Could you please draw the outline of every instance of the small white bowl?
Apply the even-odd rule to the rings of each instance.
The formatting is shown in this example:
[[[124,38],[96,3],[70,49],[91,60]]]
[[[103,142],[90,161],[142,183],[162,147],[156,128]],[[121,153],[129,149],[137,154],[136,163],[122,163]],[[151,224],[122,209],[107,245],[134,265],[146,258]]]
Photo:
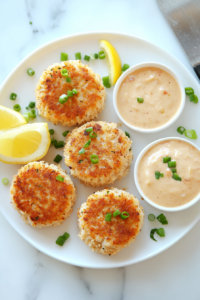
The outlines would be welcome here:
[[[175,122],[181,114],[184,108],[186,96],[185,95],[185,90],[181,81],[177,75],[173,70],[166,66],[166,65],[155,62],[144,62],[146,63],[141,63],[133,66],[131,67],[122,74],[118,80],[114,88],[113,95],[113,102],[115,110],[118,116],[125,125],[130,128],[138,132],[149,133],[154,133],[165,129]],[[117,104],[117,97],[119,88],[126,77],[134,71],[144,67],[154,67],[159,68],[167,72],[175,79],[179,86],[181,93],[181,103],[179,107],[179,108],[175,114],[168,122],[163,125],[162,126],[150,129],[145,129],[138,127],[132,125],[125,121],[123,117],[121,115],[118,109]]]
[[[163,138],[155,141],[146,146],[140,153],[135,163],[134,170],[134,178],[135,184],[140,194],[144,199],[147,202],[154,207],[161,210],[166,211],[174,212],[184,210],[190,207],[199,201],[200,197],[200,193],[193,199],[189,202],[181,206],[175,207],[165,207],[157,204],[152,201],[145,195],[140,187],[138,180],[138,170],[139,164],[142,158],[148,150],[157,144],[158,144],[164,141],[171,140],[177,140],[182,141],[191,145],[197,149],[200,153],[200,149],[193,143],[189,141],[182,138],[173,137],[169,137],[167,138]]]

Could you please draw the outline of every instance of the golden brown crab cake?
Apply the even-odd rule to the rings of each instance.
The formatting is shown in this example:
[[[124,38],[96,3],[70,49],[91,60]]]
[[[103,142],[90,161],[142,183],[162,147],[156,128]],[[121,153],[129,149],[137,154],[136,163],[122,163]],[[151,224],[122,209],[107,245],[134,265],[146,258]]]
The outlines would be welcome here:
[[[89,66],[83,64],[78,60],[71,60],[49,66],[43,73],[36,87],[36,106],[39,111],[39,114],[55,124],[59,123],[64,126],[71,126],[93,120],[101,111],[105,107],[106,94],[105,89],[100,76],[93,71]],[[71,90],[75,89],[79,92],[68,99],[68,101],[63,104],[59,104],[59,97],[64,94],[68,94],[66,93]],[[72,82],[66,82],[66,77],[61,76],[61,70],[67,69]]]
[[[21,168],[16,176],[14,176],[10,192],[13,207],[19,212],[24,222],[38,228],[49,226],[54,226],[61,225],[66,218],[71,214],[73,205],[74,205],[76,198],[75,187],[70,177],[58,166],[41,161],[42,162],[31,162]],[[59,176],[65,180],[63,181],[59,181],[57,176]]]
[[[97,187],[113,183],[115,180],[119,180],[123,177],[127,175],[130,169],[130,165],[133,159],[133,154],[131,148],[131,141],[122,130],[117,129],[117,124],[113,123],[108,123],[100,121],[96,122],[93,121],[73,130],[71,134],[68,134],[64,150],[65,163],[70,169],[73,176],[78,179],[87,186]],[[91,155],[94,154],[98,156],[98,163],[94,164],[91,161]],[[86,132],[91,126],[94,133],[97,137],[95,138],[90,138],[90,132]],[[86,149],[84,146],[89,140],[91,140],[90,144]],[[80,155],[79,152],[83,147],[85,153]]]
[[[127,192],[114,188],[106,189],[97,192],[88,197],[87,202],[82,204],[78,212],[78,225],[80,230],[79,237],[82,240],[90,247],[92,251],[106,255],[107,254],[111,255],[115,254],[135,241],[136,237],[141,230],[144,220],[144,212],[137,198]],[[120,213],[125,212],[129,214],[123,214],[129,217],[122,219],[120,215],[114,217],[113,214],[117,209]],[[111,221],[106,221],[105,218],[107,214],[111,214]]]

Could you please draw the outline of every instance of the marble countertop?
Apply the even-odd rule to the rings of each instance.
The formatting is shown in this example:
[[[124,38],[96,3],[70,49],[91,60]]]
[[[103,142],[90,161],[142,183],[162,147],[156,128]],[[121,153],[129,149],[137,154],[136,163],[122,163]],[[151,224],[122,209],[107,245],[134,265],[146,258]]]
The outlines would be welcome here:
[[[34,248],[20,236],[15,231],[0,212],[0,233],[1,237],[0,258],[0,299],[11,300],[76,299],[114,300],[145,299],[152,300],[156,298],[164,300],[173,299],[191,300],[199,299],[200,287],[199,283],[200,273],[200,222],[198,222],[192,230],[176,244],[164,252],[146,261],[128,267],[106,270],[97,270],[77,267],[63,263],[45,255]],[[54,39],[65,35],[87,31],[103,30],[118,31],[138,36],[156,44],[174,55],[194,74],[193,70],[179,43],[160,12],[155,0],[105,0],[99,1],[93,0],[76,0],[72,1],[66,0],[9,0],[0,2],[0,38],[1,42],[0,51],[0,84],[18,63],[33,50],[45,43]]]

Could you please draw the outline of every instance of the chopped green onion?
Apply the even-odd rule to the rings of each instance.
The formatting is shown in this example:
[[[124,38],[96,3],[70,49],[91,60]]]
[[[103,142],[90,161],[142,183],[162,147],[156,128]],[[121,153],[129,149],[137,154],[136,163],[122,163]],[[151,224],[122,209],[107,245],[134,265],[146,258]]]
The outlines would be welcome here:
[[[28,68],[30,69],[27,69],[27,73],[29,76],[33,76],[35,73],[35,72],[32,68]]]
[[[89,127],[84,130],[87,132],[92,132],[93,131],[93,127]]]
[[[29,108],[35,108],[35,102],[29,102]]]
[[[59,97],[59,103],[61,104],[65,104],[63,103],[67,102],[68,98],[68,95],[64,94]]]
[[[137,101],[139,103],[143,103],[144,101],[144,99],[143,98],[139,98],[138,96]]]
[[[15,93],[11,93],[10,96],[11,101],[12,100],[16,100],[17,96],[17,94]]]
[[[125,131],[125,135],[129,138],[130,138],[130,134],[129,133]]]
[[[90,56],[91,60],[94,60],[95,58],[93,53],[91,53]]]
[[[169,161],[168,163],[168,167],[171,168],[177,167],[176,166],[176,161]]]
[[[83,160],[79,160],[79,163],[83,162]]]
[[[163,157],[163,163],[167,163],[171,161],[171,157]]]
[[[65,144],[65,142],[63,141],[56,141],[54,144],[54,146],[56,149],[61,148],[63,148]]]
[[[81,60],[81,52],[77,52],[76,54],[75,52],[75,59],[77,60]]]
[[[130,68],[130,65],[126,64],[124,64],[122,68],[122,72],[123,72]]]
[[[162,212],[161,214],[157,216],[157,220],[163,225],[169,224],[168,223],[168,222],[164,214]]]
[[[193,101],[195,104],[198,103],[198,99],[197,95],[194,95],[194,97]]]
[[[51,145],[54,145],[54,147],[57,142],[57,140],[53,137],[51,140]]]
[[[97,137],[97,133],[96,132],[91,132],[89,135],[91,139],[92,137],[92,139]]]
[[[68,97],[72,97],[73,96],[73,92],[71,91],[67,91],[67,93]]]
[[[13,109],[18,112],[22,109],[21,108],[19,104],[17,104],[13,106]]]
[[[194,89],[190,87],[186,87],[185,90],[186,95],[194,94]]]
[[[105,57],[105,52],[103,51],[99,51],[98,55],[99,57],[99,59],[104,59]]]
[[[160,229],[156,229],[156,233],[161,237],[165,237],[165,232],[164,228],[158,228]]]
[[[29,107],[28,106],[24,108],[26,108],[28,111]]]
[[[164,177],[164,173],[160,173],[160,177]]]
[[[197,139],[197,135],[195,130],[185,130],[184,133],[185,136],[191,139],[197,140],[195,139]]]
[[[111,221],[112,214],[111,213],[107,213],[105,217],[105,221]]]
[[[29,24],[32,25],[32,22],[30,20]]]
[[[77,94],[79,92],[75,89],[72,90],[73,94]]]
[[[129,213],[127,212],[122,212],[120,215],[121,219],[127,219],[129,217]]]
[[[113,213],[113,217],[116,217],[121,214],[119,210],[117,210]]]
[[[56,178],[57,182],[58,181],[64,182],[64,178],[62,176],[58,175]]]
[[[154,241],[158,241],[154,238],[155,231],[156,233],[157,228],[155,228],[151,230],[150,233],[150,238],[154,240]]]
[[[33,108],[30,113],[30,118],[34,118],[32,119],[36,118],[36,112]]]
[[[90,56],[86,55],[84,56],[84,60],[89,61],[90,60]]]
[[[91,139],[89,139],[85,144],[83,147],[84,148],[90,147],[89,146],[91,142]]]
[[[61,69],[61,75],[64,77],[68,77],[69,76],[68,71],[67,69]]]
[[[69,131],[68,130],[64,132],[61,134],[65,137],[68,135]]]
[[[172,173],[176,173],[178,171],[174,168],[171,169]]]
[[[66,77],[66,82],[70,83],[71,81],[71,77]]]
[[[158,180],[160,177],[160,172],[159,171],[155,171],[155,178]]]
[[[181,134],[183,134],[184,133],[186,129],[182,126],[181,126],[177,128],[177,132]]]
[[[79,152],[80,155],[85,153],[85,149],[83,147]]]
[[[10,182],[9,181],[7,178],[3,178],[2,181],[3,184],[6,185]]]
[[[109,194],[109,191],[107,191],[107,194]]]
[[[194,94],[190,94],[189,96],[190,100],[190,102],[193,102],[194,98]]]
[[[63,52],[61,52],[60,59],[62,61],[67,61],[68,59],[68,54]]]
[[[70,236],[70,234],[66,232],[63,234],[64,235],[58,237],[56,241],[56,244],[60,246],[63,246],[66,241]]]
[[[90,160],[93,164],[97,164],[99,161],[99,159],[97,155],[96,154],[92,154],[91,156],[90,154]]]
[[[28,113],[24,113],[23,116],[28,124],[29,120],[30,122],[30,114]]]
[[[102,80],[105,87],[110,88],[111,86],[110,82],[109,81],[109,76],[104,76],[106,77],[102,77]]]
[[[61,155],[57,155],[54,159],[54,162],[58,163],[62,160],[62,156]]]
[[[180,176],[179,178],[179,175],[175,173],[174,172],[172,178],[177,181],[181,181],[182,180]]]
[[[155,215],[153,214],[149,214],[148,217],[149,222],[150,221],[154,221],[155,219]]]
[[[52,129],[49,130],[50,135],[53,135],[54,134],[54,130]]]
[[[96,58],[97,60],[99,56],[96,52],[94,55],[95,60]]]

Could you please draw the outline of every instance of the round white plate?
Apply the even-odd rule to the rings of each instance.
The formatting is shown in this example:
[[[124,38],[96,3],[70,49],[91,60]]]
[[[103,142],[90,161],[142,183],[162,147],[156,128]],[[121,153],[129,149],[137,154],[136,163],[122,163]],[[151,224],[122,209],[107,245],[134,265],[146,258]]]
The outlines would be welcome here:
[[[164,212],[170,224],[165,226],[166,238],[158,238],[156,243],[149,237],[151,228],[164,227],[158,221],[150,222],[147,217],[149,213],[153,213],[157,216],[162,212],[147,204],[138,193],[134,183],[133,174],[134,162],[139,153],[147,144],[163,137],[180,136],[175,129],[181,125],[188,129],[195,129],[200,137],[199,119],[200,113],[200,104],[191,103],[187,98],[185,107],[181,116],[169,129],[153,134],[144,134],[135,132],[121,124],[114,110],[112,98],[113,88],[107,89],[106,107],[99,116],[98,120],[119,123],[119,128],[130,133],[133,142],[132,147],[135,159],[131,166],[130,174],[120,181],[115,182],[112,186],[122,189],[124,188],[139,199],[145,211],[145,221],[141,232],[134,243],[114,256],[105,256],[94,253],[78,238],[77,211],[81,204],[86,201],[87,197],[95,191],[104,188],[96,188],[85,187],[76,180],[72,178],[77,188],[77,200],[72,215],[60,226],[52,228],[37,229],[25,224],[10,204],[9,187],[1,185],[1,179],[7,177],[11,182],[21,165],[7,165],[0,162],[0,183],[1,187],[0,202],[0,208],[2,213],[17,232],[36,248],[46,254],[64,262],[83,267],[96,268],[109,268],[125,266],[150,258],[171,246],[189,231],[200,218],[200,202],[187,210],[175,213]],[[22,113],[26,111],[25,107],[31,101],[35,101],[34,90],[41,74],[50,65],[60,61],[60,53],[65,52],[69,54],[69,59],[75,59],[75,53],[80,51],[83,55],[99,52],[99,39],[105,39],[111,42],[116,48],[120,56],[122,64],[127,63],[132,65],[147,61],[154,61],[166,64],[179,75],[185,87],[190,86],[194,88],[196,94],[200,97],[199,83],[177,59],[162,49],[150,43],[139,38],[123,34],[103,32],[94,32],[64,37],[44,45],[32,53],[21,62],[6,79],[0,89],[0,104],[12,108],[15,103],[19,103],[22,108]],[[108,66],[106,60],[97,60],[88,62],[91,68],[102,76],[108,76]],[[44,160],[52,164],[55,154],[62,154],[63,150],[51,147]],[[49,122],[49,127],[55,130],[55,138],[63,140],[62,133],[70,127],[55,126]],[[70,233],[70,237],[63,247],[56,246],[55,240],[66,231]],[[31,77],[27,75],[26,70],[30,67],[35,70],[35,75]],[[9,96],[12,91],[18,95],[16,101],[10,101]],[[63,160],[61,166],[70,173]],[[41,116],[34,121],[45,121]],[[200,147],[200,143],[198,139],[195,143]],[[83,64],[87,62],[82,59]]]

